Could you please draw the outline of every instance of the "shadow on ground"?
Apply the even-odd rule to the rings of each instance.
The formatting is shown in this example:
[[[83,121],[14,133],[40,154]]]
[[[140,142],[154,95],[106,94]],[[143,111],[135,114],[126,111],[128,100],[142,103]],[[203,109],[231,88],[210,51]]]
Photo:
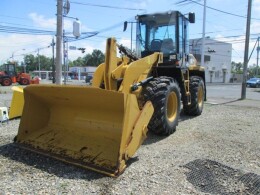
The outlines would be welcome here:
[[[53,174],[59,177],[61,177],[69,179],[75,179],[94,180],[102,178],[107,176],[103,175],[90,170],[83,169],[72,165],[67,164],[49,157],[32,152],[19,147],[15,144],[14,143],[10,143],[2,146],[0,146],[0,155],[2,156],[10,159],[27,165],[41,170],[50,174]]]
[[[229,100],[231,99],[220,98],[216,100],[217,99],[213,99],[213,100],[209,98],[205,103],[205,104],[214,105],[223,105],[232,103],[242,101],[241,99],[233,99]]]
[[[144,141],[143,145],[147,145],[155,143],[160,141],[168,137],[168,136],[172,136],[170,135],[166,136],[158,135],[150,131],[148,131],[146,140]],[[189,116],[184,114],[183,109],[180,114],[179,123],[184,121],[194,119],[192,118],[201,117],[199,116]],[[176,129],[177,131],[178,129],[178,125]]]

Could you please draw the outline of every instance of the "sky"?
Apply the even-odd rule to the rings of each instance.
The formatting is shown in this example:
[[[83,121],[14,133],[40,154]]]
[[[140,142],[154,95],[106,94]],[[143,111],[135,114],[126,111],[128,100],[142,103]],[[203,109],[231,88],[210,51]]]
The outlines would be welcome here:
[[[130,28],[123,32],[123,25],[124,21],[134,21],[136,15],[147,13],[162,12],[173,10],[177,10],[185,14],[193,11],[196,15],[196,24],[190,24],[190,38],[202,38],[203,16],[203,6],[198,4],[204,4],[204,0],[193,0],[199,3],[192,2],[181,4],[177,4],[181,0],[115,0],[111,1],[103,0],[70,0],[70,10],[68,14],[69,18],[64,18],[64,30],[68,33],[72,32],[74,18],[78,18],[82,24],[81,29],[82,32],[99,32],[97,35],[89,38],[68,43],[69,46],[74,46],[78,48],[87,48],[84,54],[77,50],[69,50],[68,54],[70,61],[83,56],[87,53],[91,53],[95,49],[99,49],[105,52],[106,39],[109,37],[115,37],[118,42],[130,48],[131,39]],[[0,64],[4,63],[11,58],[18,61],[22,61],[24,55],[29,54],[37,55],[38,48],[40,55],[52,56],[52,50],[50,46],[53,36],[56,41],[55,35],[34,35],[28,34],[6,33],[6,29],[10,27],[50,31],[56,32],[56,24],[57,0],[0,0],[0,30],[0,48]],[[248,0],[207,0],[206,21],[206,36],[221,41],[232,43],[232,61],[239,62],[243,62],[245,46],[246,20],[248,4]],[[260,0],[252,0],[252,6],[249,56],[252,51],[260,31]],[[255,49],[248,65],[256,64],[256,60],[257,54]]]

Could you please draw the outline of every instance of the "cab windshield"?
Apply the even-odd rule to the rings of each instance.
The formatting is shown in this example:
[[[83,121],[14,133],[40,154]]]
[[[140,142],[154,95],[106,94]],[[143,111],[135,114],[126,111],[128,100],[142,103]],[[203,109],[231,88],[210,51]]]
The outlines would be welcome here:
[[[177,52],[176,51],[176,16],[175,12],[170,14],[165,14],[161,15],[159,14],[143,16],[139,21],[139,25],[137,37],[139,45],[136,47],[141,50],[140,53],[144,56],[143,54],[147,53],[156,52],[162,52],[167,55],[168,54]]]

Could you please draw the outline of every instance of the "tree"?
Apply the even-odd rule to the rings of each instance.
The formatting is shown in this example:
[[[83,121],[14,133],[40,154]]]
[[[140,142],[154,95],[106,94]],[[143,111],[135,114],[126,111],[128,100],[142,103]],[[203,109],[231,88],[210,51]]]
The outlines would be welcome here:
[[[69,63],[70,68],[72,66],[84,66],[84,61],[82,57],[78,57],[77,59],[72,62]]]
[[[43,55],[39,55],[40,61],[41,70],[51,70],[52,64],[52,59]],[[37,58],[37,64],[38,62],[38,56]]]
[[[104,62],[105,58],[105,57],[104,53],[100,50],[92,50],[94,51],[90,54],[86,54],[83,58],[80,57],[75,60],[74,61],[69,63],[69,66],[95,66],[95,67],[99,65]]]
[[[90,57],[88,58],[87,65],[92,66],[97,66],[104,62],[105,58],[105,56],[102,51],[98,50],[95,49],[95,51],[94,49]]]
[[[91,66],[88,64],[90,64],[92,56],[91,54],[87,54],[83,57],[83,61],[86,67],[87,66]]]
[[[43,70],[51,70],[52,64],[52,59],[43,55],[39,55],[39,59],[38,60],[38,56],[35,56],[31,54],[27,55],[25,55],[24,58],[24,63],[26,66],[26,70],[28,71],[32,71],[39,70],[39,60],[40,62],[40,69]]]
[[[33,56],[35,55],[30,54],[29,55],[25,55],[24,58],[24,63],[26,66],[26,70],[28,71],[32,71],[36,70],[37,64],[37,59]]]
[[[232,73],[242,74],[243,72],[242,67],[243,69],[243,63],[239,62],[237,63],[232,61],[231,65],[231,69]]]
[[[249,76],[252,77],[260,77],[260,68],[256,66],[258,65],[254,64],[253,65],[248,67]]]
[[[260,77],[260,68],[256,66],[258,65],[254,64],[249,66],[248,67],[247,72],[248,70],[249,77]],[[232,73],[241,74],[243,73],[243,63],[239,62],[238,63],[234,62],[232,62],[231,65],[231,69]],[[257,74],[259,75],[256,75]]]

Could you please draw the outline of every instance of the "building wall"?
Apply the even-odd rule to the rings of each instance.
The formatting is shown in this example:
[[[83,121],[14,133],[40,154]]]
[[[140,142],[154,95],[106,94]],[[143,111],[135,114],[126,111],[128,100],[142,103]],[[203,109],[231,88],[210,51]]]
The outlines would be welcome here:
[[[69,71],[72,72],[80,72],[78,71],[83,72],[90,73],[94,73],[97,67],[85,66],[87,67],[69,67]]]
[[[231,66],[232,48],[232,44],[218,41],[212,39],[206,38],[205,41],[204,51],[205,51],[204,55],[209,56],[210,60],[205,62],[204,64],[206,73],[206,82],[223,82],[227,83],[230,82],[232,76],[231,71]],[[194,39],[190,40],[190,53],[195,54],[201,54],[201,50],[202,40],[201,38],[199,39]],[[201,64],[201,59],[197,59],[198,63]]]
[[[69,72],[71,72],[74,76],[74,74],[77,75],[77,79],[80,80],[84,79],[85,81],[86,76],[93,76],[94,73],[97,67],[86,66],[84,67],[69,67]]]
[[[69,67],[68,75],[75,73],[75,74],[79,75],[78,78],[79,80],[84,79],[87,75],[92,76],[93,76],[94,73],[97,67],[93,67],[87,66],[85,67]],[[45,79],[47,80],[51,78],[52,78],[52,71],[47,71],[42,70],[42,71],[38,72],[40,71],[34,71],[32,72],[34,76],[40,76],[41,78],[41,79],[45,80]],[[64,76],[64,71],[62,71],[62,75]]]

